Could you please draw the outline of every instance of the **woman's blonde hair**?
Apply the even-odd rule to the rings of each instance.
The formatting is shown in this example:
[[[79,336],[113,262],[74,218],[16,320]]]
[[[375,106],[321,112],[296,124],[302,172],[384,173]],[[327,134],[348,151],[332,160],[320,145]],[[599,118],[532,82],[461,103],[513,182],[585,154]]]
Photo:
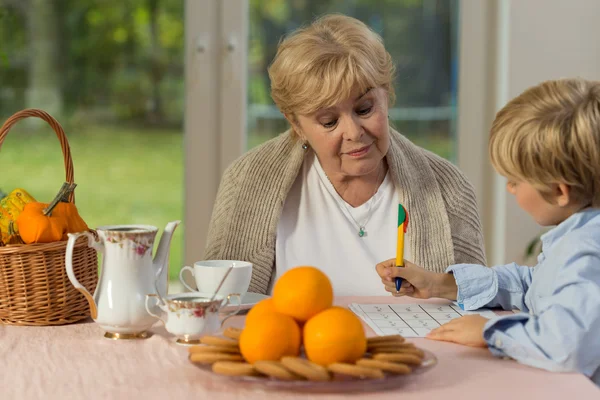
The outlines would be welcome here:
[[[527,90],[512,100],[498,112],[492,126],[489,149],[492,164],[499,173],[509,178],[529,182],[549,201],[553,185],[561,183],[570,186],[570,193],[576,201],[600,208],[600,82],[580,79],[564,79],[544,82]]]
[[[383,87],[387,92],[391,106],[395,99],[393,84],[395,68],[390,55],[385,49],[381,37],[362,22],[347,16],[334,14],[321,17],[308,26],[297,30],[284,39],[279,45],[277,53],[268,71],[271,82],[271,96],[282,113],[292,118],[297,114],[309,114],[323,108],[330,107],[358,92],[362,93],[371,88]]]

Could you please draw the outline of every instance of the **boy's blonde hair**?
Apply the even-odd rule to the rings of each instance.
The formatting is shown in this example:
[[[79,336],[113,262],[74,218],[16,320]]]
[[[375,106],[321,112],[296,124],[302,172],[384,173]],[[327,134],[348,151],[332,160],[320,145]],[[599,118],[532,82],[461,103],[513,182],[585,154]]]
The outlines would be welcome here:
[[[492,126],[489,149],[492,164],[499,173],[509,178],[527,182],[533,185],[547,201],[551,198],[553,184],[563,183],[570,186],[570,193],[577,202],[595,207],[600,207],[600,82],[580,79],[565,79],[544,82],[527,90],[512,100],[498,112]]]
[[[283,40],[279,45],[277,53],[268,71],[271,82],[271,96],[281,112],[293,118],[297,114],[309,114],[323,108],[330,107],[358,92],[362,94],[368,89],[382,87],[387,91],[391,105],[395,99],[393,85],[395,70],[391,57],[384,47],[382,38],[361,21],[347,16],[334,14],[319,18],[309,26],[299,29]]]

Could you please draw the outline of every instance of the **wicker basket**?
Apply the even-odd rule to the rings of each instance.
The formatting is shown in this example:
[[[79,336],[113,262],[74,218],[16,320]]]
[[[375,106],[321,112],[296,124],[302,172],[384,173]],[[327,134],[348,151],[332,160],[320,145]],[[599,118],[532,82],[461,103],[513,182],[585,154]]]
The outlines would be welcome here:
[[[32,325],[41,326],[70,324],[86,318],[90,315],[88,302],[82,294],[73,287],[68,278],[65,266],[65,256],[67,241],[44,244],[22,244],[0,246],[0,322],[13,325]],[[63,129],[57,121],[46,112],[35,109],[26,109],[11,116],[0,129],[0,148],[11,127],[20,120],[29,117],[41,118],[53,128],[61,144],[66,172],[66,181],[70,183],[74,182],[73,165],[69,145]],[[98,258],[95,250],[87,246],[87,240],[83,237],[75,245],[73,257],[74,270],[80,282],[93,294],[98,280]],[[69,201],[74,202],[74,197],[72,193]]]

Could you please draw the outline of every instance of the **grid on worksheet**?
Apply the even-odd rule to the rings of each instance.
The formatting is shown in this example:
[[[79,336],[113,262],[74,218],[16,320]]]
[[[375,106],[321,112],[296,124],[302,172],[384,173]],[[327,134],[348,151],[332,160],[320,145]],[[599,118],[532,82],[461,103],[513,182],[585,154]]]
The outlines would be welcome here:
[[[362,312],[382,331],[384,335],[391,334],[399,334],[405,336],[424,336],[431,330],[455,318],[458,318],[468,313],[453,305],[417,304],[404,305],[402,304],[378,305],[358,304]]]

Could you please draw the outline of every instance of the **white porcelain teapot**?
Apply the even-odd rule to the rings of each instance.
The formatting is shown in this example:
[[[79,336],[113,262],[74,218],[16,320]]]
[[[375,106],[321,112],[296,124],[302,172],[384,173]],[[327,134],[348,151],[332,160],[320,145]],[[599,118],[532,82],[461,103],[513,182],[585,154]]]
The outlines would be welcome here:
[[[167,293],[167,264],[170,251],[170,245],[173,233],[181,221],[174,221],[168,223],[161,237],[154,259],[152,257],[152,250],[158,228],[147,225],[119,225],[97,227],[98,240],[91,232],[83,232],[69,235],[66,252],[66,269],[69,278],[74,287],[84,294],[90,305],[92,318],[105,330],[105,337],[115,339],[124,339],[143,338],[147,336],[147,331],[156,321],[147,311],[145,305],[146,295],[155,293],[164,297]],[[93,296],[76,280],[76,272],[73,268],[73,249],[77,238],[83,235],[88,236],[88,246],[92,247],[102,254],[102,267],[98,285]]]

